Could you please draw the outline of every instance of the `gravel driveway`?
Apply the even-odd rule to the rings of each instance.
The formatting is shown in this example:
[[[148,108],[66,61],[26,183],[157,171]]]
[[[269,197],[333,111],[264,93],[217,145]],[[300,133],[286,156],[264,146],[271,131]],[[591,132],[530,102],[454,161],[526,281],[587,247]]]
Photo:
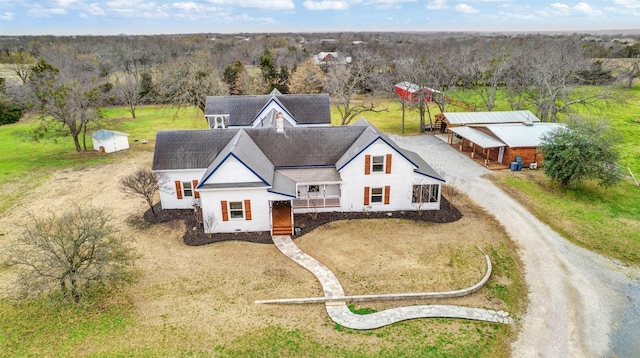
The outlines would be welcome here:
[[[429,135],[403,137],[391,135],[392,139],[402,147],[417,152],[453,185],[466,194],[502,223],[513,240],[521,246],[521,257],[525,266],[525,277],[529,287],[529,308],[522,320],[522,329],[512,348],[514,357],[598,357],[603,356],[640,357],[640,319],[638,311],[640,304],[640,269],[627,267],[574,245],[537,219],[522,206],[482,176],[490,172],[458,152],[436,137]]]

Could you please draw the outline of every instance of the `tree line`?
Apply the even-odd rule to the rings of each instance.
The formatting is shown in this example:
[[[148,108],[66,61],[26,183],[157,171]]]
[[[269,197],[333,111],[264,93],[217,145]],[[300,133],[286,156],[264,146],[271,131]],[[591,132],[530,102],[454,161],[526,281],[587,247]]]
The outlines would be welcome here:
[[[619,83],[629,87],[640,74],[640,43],[631,41],[589,37],[582,35],[484,35],[456,33],[342,33],[338,34],[246,34],[226,35],[212,34],[145,36],[98,36],[58,37],[52,36],[0,38],[0,62],[10,75],[0,81],[0,113],[6,113],[7,122],[16,120],[16,110],[27,110],[42,115],[44,128],[55,129],[71,135],[77,151],[86,150],[86,130],[101,127],[100,108],[113,105],[126,106],[134,119],[138,106],[145,104],[164,104],[176,107],[195,106],[204,112],[206,96],[267,94],[275,88],[283,93],[329,93],[333,104],[340,112],[342,124],[348,124],[366,111],[384,111],[371,100],[377,96],[392,96],[394,84],[405,80],[440,92],[434,100],[442,113],[452,104],[452,95],[463,89],[473,91],[480,100],[473,104],[481,110],[494,110],[498,93],[506,93],[510,109],[531,109],[544,121],[557,121],[560,115],[572,112],[578,106],[594,106],[619,99],[613,86],[587,87]],[[419,111],[422,130],[432,117],[424,100],[402,104]],[[313,56],[323,51],[339,53],[337,60],[324,63],[313,60]],[[353,101],[355,96],[361,96],[363,100]]]

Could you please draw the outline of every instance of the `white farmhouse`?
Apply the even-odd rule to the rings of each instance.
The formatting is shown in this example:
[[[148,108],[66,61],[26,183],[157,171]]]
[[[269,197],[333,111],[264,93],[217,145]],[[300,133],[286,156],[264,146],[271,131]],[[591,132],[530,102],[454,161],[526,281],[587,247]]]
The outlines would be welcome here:
[[[361,119],[351,126],[257,126],[250,124],[245,127],[220,129],[159,131],[157,135],[152,169],[170,183],[171,189],[161,190],[162,209],[189,209],[200,205],[205,233],[220,233],[254,231],[269,231],[274,235],[291,235],[294,227],[293,214],[309,212],[350,212],[416,210],[439,210],[443,178],[416,153],[403,149],[365,120]]]
[[[129,149],[129,143],[128,138],[129,134],[124,133],[116,131],[108,130],[99,130],[91,135],[92,140],[94,149],[102,153],[109,153],[127,149]]]

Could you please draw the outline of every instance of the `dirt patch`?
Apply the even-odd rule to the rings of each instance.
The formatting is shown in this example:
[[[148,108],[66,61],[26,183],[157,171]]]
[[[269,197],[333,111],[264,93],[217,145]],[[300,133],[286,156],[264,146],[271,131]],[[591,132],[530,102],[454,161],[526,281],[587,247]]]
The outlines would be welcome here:
[[[332,222],[344,220],[369,219],[403,219],[417,222],[434,223],[446,223],[458,221],[463,216],[458,209],[449,204],[446,198],[442,197],[440,210],[419,212],[415,211],[354,212],[330,212],[316,213],[294,214],[295,238],[302,236],[320,227]],[[185,244],[191,246],[198,246],[227,241],[239,241],[266,244],[273,243],[269,232],[250,232],[206,234],[197,224],[193,209],[173,209],[163,210],[158,202],[154,208],[156,215],[149,209],[142,215],[146,223],[154,224],[180,220],[184,223],[185,231],[183,238]],[[135,217],[130,219],[135,221]]]

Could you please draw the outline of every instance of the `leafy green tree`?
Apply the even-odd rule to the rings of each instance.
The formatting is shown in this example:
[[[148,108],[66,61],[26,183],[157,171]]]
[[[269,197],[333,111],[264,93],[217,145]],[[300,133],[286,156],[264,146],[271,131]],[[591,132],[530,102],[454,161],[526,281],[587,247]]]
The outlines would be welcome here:
[[[580,117],[573,117],[568,122],[568,126],[560,128],[546,135],[542,139],[541,151],[544,159],[544,173],[552,179],[559,181],[563,187],[576,187],[585,180],[589,179],[598,180],[599,185],[606,187],[616,185],[622,178],[622,171],[617,163],[619,155],[615,148],[617,137],[610,129],[607,121],[600,119],[587,119]]]
[[[95,283],[106,283],[118,279],[122,280],[130,277],[129,268],[136,256],[110,223],[110,213],[101,209],[79,206],[59,215],[53,214],[43,219],[30,214],[30,222],[25,227],[24,233],[18,241],[8,246],[4,254],[4,265],[17,268],[17,277],[16,284],[21,294],[26,297],[40,293],[61,291],[64,297],[73,302],[79,302],[83,294]]]
[[[9,124],[17,122],[23,115],[24,109],[21,105],[12,102],[4,95],[0,93],[0,125]]]

